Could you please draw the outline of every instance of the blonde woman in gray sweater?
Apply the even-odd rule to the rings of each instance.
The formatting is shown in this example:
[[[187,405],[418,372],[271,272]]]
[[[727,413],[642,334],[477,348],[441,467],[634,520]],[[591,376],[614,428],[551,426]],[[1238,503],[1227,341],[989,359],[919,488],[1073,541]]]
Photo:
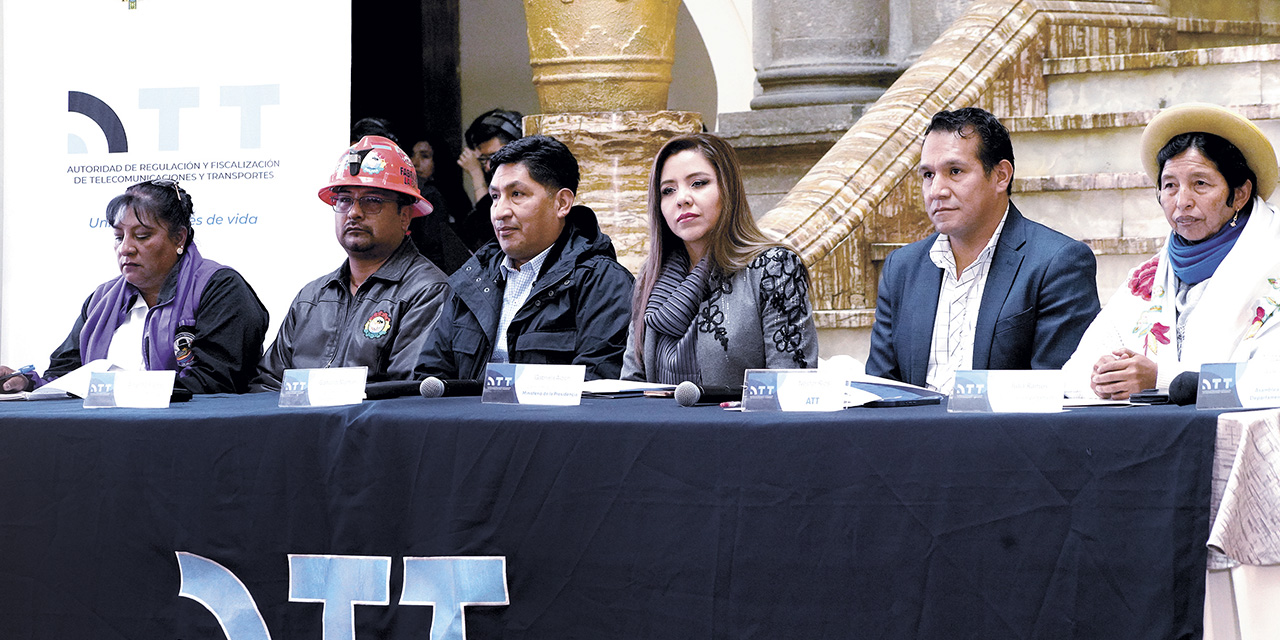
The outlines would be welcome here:
[[[746,368],[816,368],[819,349],[808,296],[808,273],[797,253],[770,239],[758,228],[748,206],[737,155],[728,143],[709,133],[678,136],[667,142],[655,157],[649,185],[650,250],[634,291],[632,317],[622,373],[624,379],[676,384],[686,381],[709,385],[742,385]]]

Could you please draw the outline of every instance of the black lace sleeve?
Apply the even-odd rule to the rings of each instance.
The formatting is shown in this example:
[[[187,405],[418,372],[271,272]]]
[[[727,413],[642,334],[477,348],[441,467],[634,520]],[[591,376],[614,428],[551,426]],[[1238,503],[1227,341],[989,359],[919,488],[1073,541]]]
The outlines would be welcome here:
[[[766,326],[773,325],[772,336],[766,334],[766,341],[771,339],[775,350],[780,353],[790,354],[795,367],[802,368],[816,366],[816,362],[806,357],[812,338],[808,329],[811,310],[808,298],[808,275],[807,270],[798,255],[784,248],[775,248],[764,252],[752,261],[750,268],[761,271],[759,290],[759,307]],[[777,318],[778,322],[767,322],[770,316]]]

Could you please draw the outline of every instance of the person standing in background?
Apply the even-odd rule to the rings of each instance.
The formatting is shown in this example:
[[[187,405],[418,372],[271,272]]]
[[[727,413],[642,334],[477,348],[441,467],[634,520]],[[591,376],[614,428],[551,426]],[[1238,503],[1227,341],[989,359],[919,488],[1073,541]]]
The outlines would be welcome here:
[[[492,201],[489,195],[489,183],[493,175],[490,158],[505,145],[522,137],[522,115],[518,112],[501,109],[495,109],[480,115],[474,120],[465,132],[466,147],[458,159],[458,165],[467,173],[472,185],[475,201],[473,208],[463,216],[453,218],[454,229],[465,244],[474,251],[495,238],[493,227],[490,223],[489,211]]]

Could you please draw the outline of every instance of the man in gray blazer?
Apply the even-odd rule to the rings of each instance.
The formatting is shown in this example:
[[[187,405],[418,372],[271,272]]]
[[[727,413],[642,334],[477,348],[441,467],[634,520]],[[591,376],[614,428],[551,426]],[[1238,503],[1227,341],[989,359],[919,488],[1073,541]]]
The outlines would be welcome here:
[[[919,171],[925,208],[937,234],[892,252],[885,261],[880,281],[867,373],[951,393],[957,369],[1058,369],[1066,362],[1100,307],[1096,286],[1096,260],[1085,244],[1023,217],[1010,198],[1015,161],[1008,132],[992,114],[976,107],[936,113],[926,131]]]

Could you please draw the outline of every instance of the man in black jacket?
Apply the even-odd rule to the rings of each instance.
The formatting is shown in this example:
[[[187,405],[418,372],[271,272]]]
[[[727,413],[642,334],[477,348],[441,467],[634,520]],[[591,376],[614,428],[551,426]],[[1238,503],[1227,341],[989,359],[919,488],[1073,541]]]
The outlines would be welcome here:
[[[440,318],[427,337],[415,375],[455,379],[480,379],[488,362],[547,364],[585,364],[587,379],[619,377],[630,311],[633,276],[618,263],[610,238],[600,231],[593,210],[573,204],[579,179],[578,163],[566,146],[547,136],[533,136],[511,142],[492,156],[493,177],[488,192],[493,201],[490,215],[496,236],[448,280],[453,290]]]

